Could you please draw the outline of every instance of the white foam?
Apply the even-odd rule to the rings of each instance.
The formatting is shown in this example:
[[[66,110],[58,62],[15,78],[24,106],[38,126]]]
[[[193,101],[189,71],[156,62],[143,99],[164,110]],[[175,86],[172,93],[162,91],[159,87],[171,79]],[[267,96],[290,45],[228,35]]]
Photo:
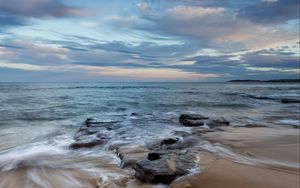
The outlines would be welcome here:
[[[283,124],[296,126],[300,126],[300,120],[290,119],[283,119],[281,120],[276,121],[273,123],[278,124]]]

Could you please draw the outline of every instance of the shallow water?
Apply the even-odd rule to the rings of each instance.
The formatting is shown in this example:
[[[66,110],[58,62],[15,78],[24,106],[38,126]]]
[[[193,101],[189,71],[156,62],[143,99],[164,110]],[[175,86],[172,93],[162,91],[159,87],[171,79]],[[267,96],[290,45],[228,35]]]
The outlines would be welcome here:
[[[98,176],[98,187],[117,187],[121,184],[137,185],[136,180],[132,179],[132,171],[119,168],[120,162],[113,151],[109,150],[109,146],[118,143],[125,143],[133,147],[142,146],[155,140],[171,135],[174,130],[189,131],[189,128],[179,126],[178,119],[180,113],[189,112],[199,113],[206,116],[215,117],[223,117],[231,121],[233,126],[237,126],[249,123],[286,126],[299,126],[299,104],[284,104],[280,102],[281,98],[300,98],[300,88],[298,84],[272,84],[206,83],[93,83],[60,83],[0,83],[0,169],[0,188],[21,187],[43,187],[47,188],[58,187],[95,187],[94,179]],[[121,126],[119,130],[110,132],[113,139],[103,146],[92,149],[70,150],[68,146],[73,142],[73,135],[84,120],[89,117],[94,117],[101,121],[118,121]],[[19,173],[21,174],[19,184],[13,184],[10,178],[15,176]],[[210,150],[217,152],[216,147]],[[138,113],[132,117],[131,113]],[[156,185],[156,187],[163,187],[163,185]],[[257,99],[257,97],[264,98],[269,99]]]

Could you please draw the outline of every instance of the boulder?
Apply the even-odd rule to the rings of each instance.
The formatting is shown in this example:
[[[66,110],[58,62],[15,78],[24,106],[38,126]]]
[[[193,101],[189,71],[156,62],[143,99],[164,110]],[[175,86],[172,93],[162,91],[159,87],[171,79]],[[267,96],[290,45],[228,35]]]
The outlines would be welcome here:
[[[171,150],[173,151],[158,151],[152,152],[148,154],[148,160],[142,160],[137,162],[134,168],[135,170],[135,177],[144,182],[159,183],[169,183],[181,176],[185,175],[189,173],[191,169],[196,168],[197,164],[195,155],[189,151]]]
[[[204,125],[205,122],[203,121],[208,119],[210,118],[197,114],[181,114],[179,118],[180,123],[181,123],[185,126],[200,126]]]
[[[188,119],[185,119],[181,120],[181,123],[185,126],[191,127],[196,126],[203,126],[205,123],[205,121],[201,120],[194,120]]]
[[[203,116],[199,114],[181,114],[179,118],[179,120],[180,122],[186,119],[193,120],[197,120],[210,119],[207,117]]]
[[[224,126],[229,126],[230,124],[231,123],[223,118],[219,118],[221,119],[216,119],[208,120],[206,123],[206,125],[210,128],[212,128]]]
[[[281,98],[281,103],[300,103],[300,99],[284,98],[282,100]]]

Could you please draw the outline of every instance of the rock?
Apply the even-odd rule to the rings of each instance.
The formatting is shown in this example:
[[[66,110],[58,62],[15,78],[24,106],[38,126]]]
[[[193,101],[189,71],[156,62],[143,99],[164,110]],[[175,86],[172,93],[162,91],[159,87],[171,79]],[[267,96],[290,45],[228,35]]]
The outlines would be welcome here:
[[[180,122],[185,119],[194,120],[199,120],[208,119],[210,118],[197,114],[181,114],[179,118],[179,120]]]
[[[300,99],[284,98],[282,100],[281,98],[281,103],[300,103]]]
[[[197,145],[197,139],[192,136],[190,135],[192,134],[188,134],[183,137],[185,138],[173,137],[164,139],[160,141],[156,141],[152,143],[148,143],[147,146],[148,149],[153,150],[157,150],[155,151],[162,150],[168,150],[181,149],[185,149],[194,146],[196,143]]]
[[[203,126],[205,122],[201,120],[195,120],[185,119],[180,122],[185,126],[190,126],[188,127],[197,126]]]
[[[252,128],[263,127],[268,127],[266,125],[254,124],[247,124],[242,127]]]
[[[137,161],[148,158],[147,157],[147,153],[150,151],[144,148],[138,147],[131,148],[133,147],[129,147],[123,146],[125,147],[117,148],[116,150],[117,156],[120,158],[121,162],[121,167],[124,168],[130,168],[134,167],[137,162]]]
[[[161,145],[168,145],[177,143],[180,139],[177,137],[173,138],[168,138],[164,139],[161,141]]]
[[[72,149],[87,148],[93,147],[97,145],[103,144],[105,141],[106,140],[95,138],[89,138],[91,139],[79,140],[71,144],[70,147]]]
[[[185,126],[196,127],[203,126],[207,125],[209,128],[213,128],[223,126],[227,126],[231,123],[223,118],[215,119],[210,119],[207,117],[201,115],[195,114],[182,114],[181,116],[180,114],[179,121]]]
[[[179,118],[180,123],[181,123],[185,126],[200,126],[204,125],[205,122],[203,121],[209,119],[208,117],[205,117],[201,115],[197,114],[181,114]]]
[[[148,160],[153,161],[161,159],[161,155],[163,154],[156,152],[154,153],[149,153],[147,158]]]
[[[230,124],[231,123],[223,118],[218,119],[208,120],[206,123],[207,126],[209,126],[209,128],[212,128],[224,126],[229,126]]]
[[[70,148],[73,149],[83,148],[85,147],[87,148],[92,147],[106,143],[110,138],[108,134],[109,134],[109,131],[118,128],[118,125],[114,124],[117,122],[98,122],[92,118],[87,118],[86,120],[74,136],[75,142],[70,145]]]
[[[144,182],[159,183],[170,183],[178,177],[188,174],[190,172],[189,170],[197,166],[196,159],[195,155],[188,151],[173,150],[166,152],[164,151],[152,152],[148,154],[148,160],[142,160],[137,162],[134,168],[135,170],[135,177]]]

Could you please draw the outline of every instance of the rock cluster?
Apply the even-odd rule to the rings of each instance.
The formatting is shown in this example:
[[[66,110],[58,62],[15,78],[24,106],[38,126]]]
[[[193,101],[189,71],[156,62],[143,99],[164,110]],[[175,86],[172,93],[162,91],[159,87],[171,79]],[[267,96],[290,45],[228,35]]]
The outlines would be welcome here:
[[[70,146],[71,149],[88,148],[103,144],[107,142],[110,138],[109,131],[116,128],[116,123],[118,122],[98,122],[91,118],[88,118],[83,124],[75,135],[74,137],[75,141]]]
[[[158,183],[169,183],[181,176],[188,174],[193,169],[198,168],[197,153],[191,150],[192,146],[196,144],[198,140],[190,134],[185,134],[176,134],[172,137],[168,137],[157,141],[154,143],[139,147],[132,147],[125,142],[113,144],[108,149],[115,150],[117,155],[121,159],[121,168],[133,168],[135,171],[135,177],[143,182]],[[89,117],[83,124],[74,136],[75,142],[70,145],[71,149],[86,148],[101,145],[108,142],[112,136],[111,130],[115,130],[120,128],[116,122],[99,122]],[[196,114],[181,114],[178,121],[184,126],[190,126],[200,130],[214,130],[219,129],[216,127],[224,126],[228,126],[229,122],[224,119],[211,119],[211,118]],[[202,129],[202,126],[206,126],[206,129]]]
[[[191,127],[198,126],[205,126],[205,125],[209,127],[210,128],[212,128],[224,126],[228,126],[230,123],[230,122],[222,118],[218,119],[210,119],[209,117],[201,116],[203,115],[193,114],[181,114],[179,118],[179,120],[182,125]]]

